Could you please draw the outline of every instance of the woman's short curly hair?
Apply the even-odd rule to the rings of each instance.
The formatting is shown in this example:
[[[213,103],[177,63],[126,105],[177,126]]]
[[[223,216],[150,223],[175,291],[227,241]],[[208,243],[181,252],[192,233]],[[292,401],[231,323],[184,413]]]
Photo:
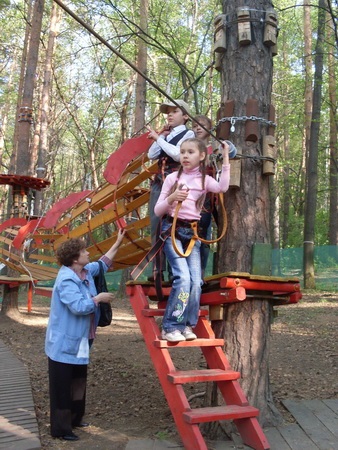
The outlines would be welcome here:
[[[56,255],[57,261],[59,265],[63,265],[68,267],[72,265],[74,261],[80,256],[80,252],[86,248],[86,244],[82,239],[78,238],[71,238],[60,245],[56,251]]]

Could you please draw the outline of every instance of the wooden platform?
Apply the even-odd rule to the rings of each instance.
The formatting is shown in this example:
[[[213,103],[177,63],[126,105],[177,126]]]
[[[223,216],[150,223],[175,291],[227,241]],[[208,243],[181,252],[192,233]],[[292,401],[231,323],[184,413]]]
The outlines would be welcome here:
[[[0,340],[0,449],[13,450],[33,450],[41,448],[37,423],[29,376],[27,368],[18,360]]]
[[[328,400],[303,400],[299,401],[291,400],[284,400],[283,403],[296,420],[297,423],[276,429],[286,442],[288,446],[275,448],[279,450],[310,450],[338,450],[338,399],[330,399]]]
[[[329,399],[327,400],[303,400],[299,401],[291,400],[284,400],[283,403],[286,408],[293,416],[297,422],[278,427],[264,429],[264,433],[268,440],[271,446],[271,450],[338,450],[338,399]],[[244,445],[240,437],[233,434],[232,437],[233,440],[222,443],[216,443],[215,450],[251,450],[251,447]]]

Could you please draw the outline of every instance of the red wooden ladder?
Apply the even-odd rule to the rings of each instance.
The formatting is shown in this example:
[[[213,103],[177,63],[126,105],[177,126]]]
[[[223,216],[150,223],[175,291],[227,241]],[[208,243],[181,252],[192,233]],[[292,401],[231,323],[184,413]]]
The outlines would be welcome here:
[[[159,328],[154,317],[163,315],[164,309],[150,308],[148,300],[142,285],[130,283],[127,287],[127,291],[147,347],[183,443],[186,450],[207,450],[207,446],[199,428],[199,423],[223,420],[232,420],[236,426],[244,443],[256,450],[270,449],[269,444],[257,420],[259,410],[249,405],[238,381],[241,373],[233,371],[222,349],[224,343],[224,339],[216,339],[209,322],[204,315],[205,310],[201,310],[199,320],[195,331],[198,336],[196,340],[177,343],[171,343],[161,339]],[[219,389],[227,405],[222,406],[192,409],[190,406],[182,385],[186,383],[216,381]],[[181,347],[200,347],[206,361],[208,369],[185,371],[176,370],[169,352]]]

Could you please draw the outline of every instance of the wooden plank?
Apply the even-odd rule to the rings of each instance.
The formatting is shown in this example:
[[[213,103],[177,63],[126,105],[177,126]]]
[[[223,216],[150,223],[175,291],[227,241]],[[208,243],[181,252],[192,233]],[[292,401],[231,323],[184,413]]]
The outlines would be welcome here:
[[[224,277],[239,278],[247,278],[251,280],[264,281],[288,282],[298,282],[300,278],[296,277],[287,276],[283,277],[277,276],[272,276],[256,275],[245,272],[234,272],[230,271],[232,272],[226,272],[221,274],[217,274],[207,277],[206,276],[206,281],[214,281]]]
[[[336,413],[330,408],[321,400],[306,400],[302,402],[302,403],[315,414],[318,418],[330,431],[338,440],[338,414]]]
[[[21,439],[25,436],[30,439],[31,438],[38,435],[39,432],[37,424],[30,423],[26,421],[22,421],[19,423],[15,423],[11,420],[10,424],[4,424],[4,430],[0,431],[0,447],[5,441],[9,442],[17,440],[18,438]]]
[[[76,227],[67,234],[60,238],[57,242],[57,246],[62,242],[66,240],[70,237],[77,237],[82,236],[90,232],[92,232],[98,228],[116,221],[118,221],[118,219],[127,215],[134,210],[138,208],[148,202],[149,198],[149,192],[128,203],[120,200],[115,204],[110,207],[101,211],[89,220],[84,222]]]
[[[320,450],[338,450],[338,440],[329,430],[303,402],[299,402],[294,400],[282,400],[284,405],[294,417],[300,426],[316,445]]]
[[[0,444],[0,449],[9,450],[39,450],[41,449],[41,445],[39,439],[36,437],[31,437],[30,439],[18,440],[11,442],[4,443],[4,445]]]
[[[288,450],[292,449],[290,447],[280,432],[278,428],[274,427],[272,428],[266,428],[263,430],[265,435],[267,438],[271,446],[271,449],[280,450]]]
[[[323,400],[323,401],[326,405],[327,406],[333,411],[337,414],[338,414],[338,399],[326,399],[328,400]]]
[[[39,438],[39,433],[31,387],[27,369],[23,363],[11,353],[0,339],[0,384],[1,388],[0,397],[0,449],[13,450],[36,450],[41,449],[41,444]]]
[[[56,261],[56,260],[55,256],[51,256],[44,254],[35,254],[33,253],[29,255],[29,259],[34,260],[42,261],[44,262],[55,263]]]
[[[282,436],[288,444],[292,450],[318,450],[318,448],[299,426],[299,425],[296,423],[281,427],[276,427]],[[276,450],[279,450],[277,446]]]

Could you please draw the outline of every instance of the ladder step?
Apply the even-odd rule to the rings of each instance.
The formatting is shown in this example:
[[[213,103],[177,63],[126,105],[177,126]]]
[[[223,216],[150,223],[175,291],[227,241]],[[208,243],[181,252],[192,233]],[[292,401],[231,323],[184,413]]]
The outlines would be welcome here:
[[[209,338],[211,339],[203,338],[197,339],[189,341],[177,342],[171,342],[164,340],[155,340],[154,342],[154,346],[158,348],[169,348],[176,347],[174,348],[191,347],[208,347],[223,346],[224,344],[224,339],[217,339]]]
[[[232,370],[212,369],[206,369],[202,370],[178,371],[168,373],[168,380],[174,384],[181,384],[195,382],[218,381],[229,381],[236,380],[240,378],[240,373]]]
[[[146,308],[142,310],[142,315],[146,317],[161,316],[163,316],[165,312],[165,309],[151,308]],[[209,312],[208,310],[204,309],[199,311],[199,316],[208,316]]]
[[[251,406],[225,405],[227,406],[199,408],[189,411],[183,412],[183,417],[184,421],[190,424],[196,424],[204,422],[210,422],[222,420],[232,420],[248,418],[257,417],[259,414],[259,410]]]

